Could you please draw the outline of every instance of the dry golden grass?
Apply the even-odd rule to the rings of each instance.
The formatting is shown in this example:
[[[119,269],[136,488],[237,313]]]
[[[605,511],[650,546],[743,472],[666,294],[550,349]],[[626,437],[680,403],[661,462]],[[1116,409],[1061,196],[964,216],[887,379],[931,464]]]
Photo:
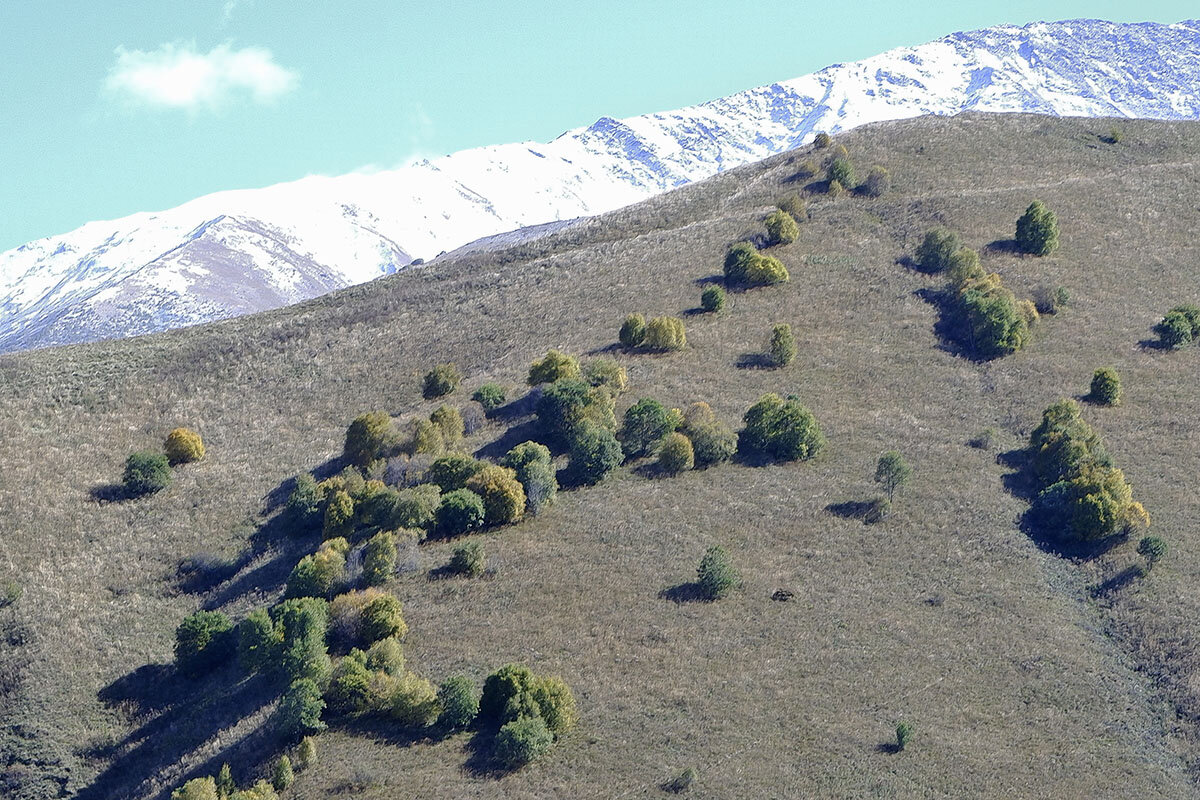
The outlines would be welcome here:
[[[862,170],[877,162],[892,171],[894,190],[882,199],[808,197],[811,216],[794,244],[772,250],[792,271],[788,285],[731,294],[724,313],[687,316],[689,350],[665,356],[617,354],[632,383],[618,410],[646,395],[676,406],[704,399],[731,425],[763,391],[795,392],[814,411],[830,444],[812,463],[754,468],[735,464],[656,481],[626,469],[599,487],[564,493],[546,515],[484,537],[495,577],[429,581],[425,572],[447,562],[452,543],[422,546],[421,568],[394,581],[409,623],[408,664],[434,681],[459,670],[480,678],[510,659],[565,677],[579,696],[582,724],[538,763],[500,779],[467,770],[469,736],[409,743],[380,730],[334,730],[320,736],[321,766],[298,777],[294,797],[661,797],[660,784],[693,765],[700,797],[1195,797],[1200,689],[1196,656],[1200,435],[1195,409],[1200,351],[1166,353],[1138,346],[1169,305],[1200,299],[1196,160],[1200,125],[1124,122],[1121,144],[1102,144],[1109,122],[985,114],[875,125],[840,137]],[[610,348],[626,311],[676,315],[698,306],[702,280],[718,272],[726,244],[760,228],[775,199],[796,189],[802,153],[779,156],[501,253],[468,255],[268,314],[140,339],[0,357],[0,576],[25,586],[16,614],[33,632],[23,682],[0,709],[0,786],[15,797],[160,797],[188,776],[233,761],[243,783],[273,755],[262,725],[274,695],[253,680],[229,688],[234,669],[194,688],[166,670],[176,623],[202,603],[239,615],[274,598],[285,572],[312,542],[283,539],[206,596],[182,592],[173,577],[180,559],[204,550],[234,557],[245,547],[281,482],[338,454],[346,424],[364,410],[428,414],[419,379],[432,364],[453,359],[467,376],[457,400],[488,379],[518,387],[531,361],[551,347],[585,355]],[[1025,504],[1004,489],[1008,468],[966,442],[987,426],[1000,430],[1000,451],[1021,447],[1046,404],[1085,391],[1094,368],[1115,365],[1126,389],[1122,406],[1085,409],[1173,550],[1149,577],[1094,599],[1090,589],[1136,561],[1131,544],[1081,563],[1041,551],[1016,525]],[[1011,238],[1016,217],[1038,196],[1060,215],[1062,250],[1042,260],[985,248],[983,263],[1023,297],[1039,285],[1066,285],[1073,299],[1065,313],[1044,319],[1030,348],[1001,360],[980,364],[957,355],[933,334],[938,311],[920,297],[940,282],[898,264],[935,223],[955,228],[975,248]],[[124,457],[181,424],[204,435],[207,459],[181,469],[171,489],[139,502],[97,504],[91,490],[118,478]],[[869,527],[826,508],[874,496],[874,459],[894,446],[916,470],[886,523]],[[716,604],[674,603],[659,592],[691,579],[703,550],[716,542],[731,550],[745,583]],[[737,369],[744,355],[762,352],[773,324],[788,322],[801,352],[785,370]],[[912,721],[917,738],[903,754],[887,750],[898,719]],[[480,447],[505,432],[492,424],[471,441]],[[789,603],[770,599],[776,588],[796,593]]]

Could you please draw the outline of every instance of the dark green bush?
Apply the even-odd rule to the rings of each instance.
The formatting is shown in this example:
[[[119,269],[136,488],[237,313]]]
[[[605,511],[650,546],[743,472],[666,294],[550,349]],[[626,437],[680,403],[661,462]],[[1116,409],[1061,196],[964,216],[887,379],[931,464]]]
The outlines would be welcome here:
[[[1057,216],[1039,200],[1034,200],[1023,215],[1017,220],[1015,238],[1018,249],[1026,253],[1041,256],[1048,255],[1058,248],[1059,238]]]
[[[1098,405],[1114,406],[1120,403],[1122,389],[1119,376],[1115,369],[1111,367],[1103,367],[1095,371],[1091,381],[1089,399]]]
[[[424,376],[423,383],[423,396],[427,399],[434,399],[450,394],[456,390],[461,380],[461,374],[452,362],[438,365]]]
[[[321,714],[326,705],[315,682],[305,677],[293,682],[284,694],[277,711],[277,729],[282,737],[287,740],[293,740],[301,736],[322,731],[326,726],[321,720]]]
[[[454,549],[448,565],[448,570],[453,573],[473,578],[482,575],[486,568],[486,556],[482,545],[477,542],[469,542]]]
[[[927,232],[922,244],[918,247],[914,256],[914,261],[924,271],[933,273],[945,271],[952,265],[953,257],[963,248],[963,244],[958,234],[943,228],[936,228]]]
[[[720,286],[714,285],[710,285],[704,289],[701,295],[701,306],[705,312],[715,313],[723,310],[726,302],[726,293]]]
[[[382,410],[363,414],[356,418],[347,429],[344,447],[344,458],[349,464],[364,468],[398,443],[398,436],[390,416]]]
[[[363,581],[368,586],[381,585],[389,580],[395,572],[396,567],[397,551],[395,535],[387,531],[380,531],[369,540],[365,548],[363,556]]]
[[[745,427],[739,436],[738,451],[748,454],[765,454],[784,461],[808,459],[816,455],[823,447],[825,442],[814,417],[795,397],[789,397],[786,401],[775,394],[765,394],[743,416]]]
[[[140,451],[130,454],[126,461],[123,478],[123,486],[127,496],[136,497],[158,492],[169,486],[173,478],[167,456],[149,451]]]
[[[543,464],[548,467],[552,462],[550,450],[545,445],[532,441],[527,441],[513,447],[500,461],[501,466],[507,467],[515,471],[519,480],[523,477],[523,472],[532,464]]]
[[[485,411],[490,412],[503,405],[506,401],[506,395],[503,387],[496,383],[485,383],[476,390],[472,395],[472,399],[480,404]]]
[[[338,661],[333,669],[329,687],[325,694],[328,710],[335,715],[355,714],[366,710],[371,694],[372,675],[365,663],[365,654],[356,647],[346,656]]]
[[[693,446],[695,465],[700,468],[707,467],[730,460],[737,452],[737,437],[729,427],[720,421],[714,420],[693,425],[689,424],[684,431]]]
[[[697,585],[702,596],[710,601],[719,599],[724,596],[739,583],[739,578],[738,574],[727,551],[719,544],[708,549],[701,561],[697,571]]]
[[[498,669],[486,678],[483,687],[478,716],[481,723],[495,728],[512,718],[505,715],[508,708],[522,705],[518,699],[524,693],[532,693],[532,688],[536,681],[536,677],[530,668],[517,664],[507,664]]]
[[[328,603],[324,599],[305,597],[286,600],[273,607],[270,612],[278,635],[282,639],[281,668],[290,679],[308,678],[323,684],[331,671],[325,640],[329,619]]]
[[[190,677],[198,677],[212,670],[228,659],[233,653],[236,641],[232,623],[224,613],[212,611],[199,611],[187,616],[176,629],[174,653],[176,667],[181,673]]]
[[[778,245],[789,244],[795,241],[799,235],[799,228],[795,219],[789,214],[781,210],[777,210],[770,213],[765,220],[768,238],[771,245]]]
[[[579,380],[563,379],[546,388],[538,402],[536,412],[540,427],[549,440],[568,445],[584,421],[588,407],[593,403],[591,388]]]
[[[1009,354],[1021,349],[1029,340],[1029,329],[1026,317],[1012,292],[1002,285],[998,276],[993,274],[978,280],[968,280],[960,289],[957,298],[957,309],[968,338],[967,344],[975,355],[988,359]]]
[[[1200,307],[1188,305],[1181,305],[1170,310],[1161,322],[1154,327],[1154,331],[1159,335],[1162,346],[1174,349],[1180,348],[1190,344],[1200,339]]]
[[[898,723],[895,730],[896,742],[896,747],[899,752],[905,750],[912,740],[914,731],[910,723],[902,721]]]
[[[282,638],[277,632],[269,614],[265,608],[252,611],[238,624],[238,659],[240,667],[248,674],[271,671],[277,666],[282,650]]]
[[[296,476],[294,488],[289,496],[286,507],[287,512],[297,525],[307,528],[315,525],[322,518],[322,496],[312,475],[308,473],[302,473]]]
[[[849,159],[842,156],[837,156],[830,162],[827,174],[827,179],[831,184],[836,183],[847,189],[854,187],[856,183],[855,175],[853,167]]]
[[[621,446],[611,431],[598,425],[588,424],[581,430],[572,443],[569,453],[569,469],[574,479],[581,484],[596,484],[622,463],[623,455]]]
[[[885,168],[879,165],[875,165],[871,169],[861,188],[864,194],[870,197],[876,198],[884,195],[891,189],[891,176],[889,171]]]
[[[672,432],[665,437],[659,450],[658,459],[658,468],[668,475],[675,475],[692,469],[695,463],[693,445],[686,435],[676,432]]]
[[[625,412],[622,426],[618,438],[626,455],[630,458],[638,458],[652,454],[664,437],[675,429],[676,421],[667,408],[652,398],[642,398]]]
[[[619,334],[619,340],[622,345],[628,348],[640,347],[645,337],[646,321],[642,314],[635,313],[627,316],[620,327]]]
[[[553,737],[542,718],[537,716],[519,718],[502,726],[496,737],[495,744],[495,758],[504,769],[514,770],[520,768],[545,753],[553,743]]]
[[[435,526],[438,533],[443,536],[454,536],[463,534],[482,527],[485,520],[485,509],[483,500],[474,492],[464,488],[453,490],[442,496],[440,505],[437,510]]]
[[[440,686],[438,692],[438,704],[440,711],[436,725],[444,731],[448,732],[467,729],[473,723],[479,711],[479,695],[473,680],[463,675],[448,677]]]
[[[283,754],[279,758],[273,773],[272,784],[273,788],[278,791],[285,791],[293,784],[295,777],[291,761],[287,754]]]
[[[1155,565],[1168,554],[1168,546],[1165,540],[1157,536],[1146,536],[1140,540],[1136,551],[1146,559],[1146,572],[1152,570]]]
[[[748,242],[737,242],[730,246],[725,258],[723,270],[727,285],[742,285],[747,283],[751,268],[761,257],[757,249]]]
[[[665,316],[661,316],[653,319],[647,323],[643,346],[648,349],[662,351],[675,351],[684,349],[687,343],[684,323],[680,318]]]
[[[784,367],[791,363],[797,355],[797,345],[789,324],[780,324],[773,327],[770,345],[770,357],[776,367]]]
[[[442,492],[448,492],[465,487],[470,479],[479,473],[484,468],[485,463],[463,453],[453,453],[438,458],[432,462],[425,475],[425,480],[439,487]]]
[[[551,383],[564,379],[581,380],[582,375],[578,359],[574,357],[557,350],[550,349],[543,359],[532,364],[528,376],[527,381],[530,386],[537,386],[542,384]]]

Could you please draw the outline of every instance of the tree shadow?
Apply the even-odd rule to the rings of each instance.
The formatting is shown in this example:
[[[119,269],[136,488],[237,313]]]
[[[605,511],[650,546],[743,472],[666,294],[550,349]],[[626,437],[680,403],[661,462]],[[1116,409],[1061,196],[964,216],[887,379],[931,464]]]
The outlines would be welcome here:
[[[498,780],[511,772],[502,768],[496,763],[494,755],[494,746],[496,730],[489,726],[480,726],[474,732],[465,746],[468,756],[462,767],[463,771],[472,777]]]
[[[751,370],[763,370],[774,369],[778,367],[773,358],[767,354],[759,353],[744,353],[739,356],[735,362],[736,369]]]
[[[1165,344],[1161,339],[1143,339],[1138,342],[1138,347],[1143,350],[1148,350],[1168,352],[1174,349]]]
[[[693,581],[678,584],[660,591],[657,597],[678,604],[701,602],[708,602],[708,598],[704,594],[698,582]]]
[[[514,447],[527,441],[538,441],[542,429],[536,420],[529,420],[520,424],[510,427],[497,439],[482,446],[473,453],[474,457],[478,459],[489,459],[498,461]]]
[[[585,355],[591,356],[610,355],[616,353],[625,352],[629,349],[618,342],[614,342],[606,345],[585,351]]]
[[[510,423],[533,415],[544,391],[541,386],[532,388],[522,396],[494,409],[487,414],[488,418],[494,421],[502,423]]]
[[[876,745],[876,752],[892,755],[902,752],[902,750],[896,742],[884,742]]]
[[[1015,239],[1010,238],[1008,239],[998,239],[988,243],[983,248],[983,253],[991,255],[1021,255],[1022,253]]]
[[[263,499],[265,512],[270,513],[282,507],[286,502],[295,488],[296,482],[296,476],[291,476],[283,481],[270,491]],[[343,458],[339,456],[328,459],[308,472],[319,482],[333,476],[343,469],[346,465]]]
[[[1136,579],[1144,576],[1144,569],[1139,565],[1134,565],[1125,568],[1116,574],[1093,586],[1089,590],[1092,597],[1097,599],[1108,598],[1118,594]]]
[[[914,295],[934,307],[938,314],[938,318],[934,325],[933,331],[939,342],[938,346],[942,351],[977,364],[984,364],[995,360],[1001,356],[983,356],[976,353],[971,345],[969,332],[957,313],[954,292],[946,288],[939,289],[923,288],[915,291]]]
[[[89,497],[94,503],[103,504],[120,502],[134,498],[126,490],[123,484],[115,483],[108,483],[95,486],[88,490]]]
[[[725,278],[723,273],[716,273],[696,279],[692,283],[702,286],[713,284],[724,284]]]
[[[825,506],[825,510],[835,516],[845,519],[865,520],[872,507],[871,501],[846,501],[839,503],[832,503]]]

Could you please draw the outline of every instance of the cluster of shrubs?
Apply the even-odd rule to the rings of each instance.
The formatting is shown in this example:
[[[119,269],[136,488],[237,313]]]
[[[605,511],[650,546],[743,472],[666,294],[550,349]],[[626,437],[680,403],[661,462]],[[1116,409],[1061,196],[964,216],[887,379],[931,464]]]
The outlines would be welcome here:
[[[625,457],[635,459],[657,454],[658,467],[665,473],[673,475],[695,468],[705,468],[731,459],[736,451],[736,438],[731,429],[718,419],[709,405],[702,402],[693,403],[686,412],[667,408],[655,399],[643,398],[627,410],[618,437]]]
[[[737,451],[744,456],[766,456],[782,461],[804,460],[814,457],[824,448],[825,440],[814,416],[793,394],[784,399],[774,392],[763,395],[743,416],[744,428],[738,435]]]
[[[998,274],[987,274],[983,269],[977,252],[963,245],[958,234],[939,228],[928,232],[913,258],[922,270],[932,273],[945,273],[949,280],[948,294],[959,337],[974,354],[982,358],[994,358],[1020,350],[1029,340],[1031,327],[1040,317],[1032,301],[1018,301],[1013,292],[1004,286]]]
[[[1200,340],[1200,307],[1193,305],[1181,305],[1172,308],[1154,328],[1154,332],[1159,336],[1161,345],[1165,348],[1172,349],[1181,348]]]
[[[1079,405],[1075,401],[1063,399],[1046,409],[1041,424],[1031,435],[1032,473],[1040,489],[1032,508],[1037,525],[1062,537],[1086,541],[1100,540],[1122,532],[1127,533],[1149,526],[1149,517],[1142,505],[1132,499],[1132,490],[1121,470],[1114,466],[1098,434],[1081,416]]]
[[[137,451],[127,457],[121,484],[127,497],[136,497],[158,492],[169,486],[173,477],[171,467],[202,460],[206,452],[201,435],[190,429],[180,427],[172,430],[164,440],[163,452]]]
[[[539,676],[525,666],[509,663],[486,678],[478,705],[477,721],[481,730],[494,731],[493,754],[496,763],[506,769],[516,769],[528,763],[546,752],[556,739],[573,727],[578,718],[576,702],[570,687],[560,678],[553,676]]]
[[[842,144],[835,144],[829,134],[823,132],[817,134],[813,143],[816,150],[827,150],[824,169],[827,191],[833,198],[840,198],[853,191],[869,197],[879,197],[891,190],[891,176],[887,169],[879,165],[872,166],[863,180],[859,182],[847,149]],[[818,175],[819,169],[809,160],[802,168],[808,175]]]
[[[306,770],[317,763],[316,744],[312,737],[305,737],[295,749],[295,767],[291,757],[285,752],[276,761],[271,781],[260,780],[245,789],[238,790],[228,763],[224,764],[216,776],[207,776],[190,780],[171,794],[172,800],[276,800],[278,792],[286,791],[294,783],[296,771]]]
[[[669,316],[658,316],[647,321],[641,313],[627,315],[619,330],[618,337],[620,342],[625,348],[664,352],[683,350],[687,346],[685,325],[681,319]],[[713,306],[712,310],[717,310],[724,305],[723,293],[719,298],[711,296],[709,301]]]
[[[761,254],[753,244],[744,241],[735,243],[729,248],[724,261],[723,271],[726,285],[736,287],[751,287],[780,284],[791,279],[786,268],[779,259]]]
[[[577,484],[596,484],[621,463],[621,449],[616,437],[615,401],[628,387],[626,372],[610,359],[600,359],[585,372],[574,357],[562,356],[562,368],[551,371],[537,369],[544,361],[535,363],[529,382],[549,383],[542,387],[535,411],[541,433],[545,441],[568,452],[568,472]],[[530,469],[523,462],[532,458],[545,467],[533,467],[534,473],[548,469],[549,449],[529,447],[518,453],[510,453],[510,463],[519,464],[527,473]],[[555,354],[556,362],[561,354],[551,350],[546,359]]]

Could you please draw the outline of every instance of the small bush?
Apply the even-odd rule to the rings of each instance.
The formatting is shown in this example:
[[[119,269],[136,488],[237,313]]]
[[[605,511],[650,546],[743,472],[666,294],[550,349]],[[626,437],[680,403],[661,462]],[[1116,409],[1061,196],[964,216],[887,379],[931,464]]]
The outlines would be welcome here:
[[[277,761],[272,780],[272,785],[276,791],[285,791],[293,784],[295,777],[291,761],[288,755],[284,754]]]
[[[790,279],[790,275],[781,261],[773,257],[761,255],[751,264],[746,273],[745,285],[750,286],[762,286],[775,285],[786,282]]]
[[[338,537],[324,542],[316,553],[304,556],[293,569],[287,580],[286,598],[309,597],[328,597],[344,582],[346,574],[346,554],[349,546],[345,538]]]
[[[176,465],[195,462],[203,459],[205,454],[205,447],[199,433],[187,428],[180,427],[170,431],[164,442],[164,452],[170,465]]]
[[[282,638],[277,632],[269,614],[266,609],[256,609],[248,614],[238,625],[238,644],[237,649],[239,666],[248,674],[270,671],[276,667],[282,650]]]
[[[451,394],[457,389],[461,381],[461,375],[454,363],[445,363],[436,366],[425,375],[423,381],[423,396],[427,399],[434,399]]]
[[[533,386],[555,382],[562,379],[581,380],[582,376],[578,358],[553,349],[548,351],[543,359],[532,364],[527,378],[528,385]]]
[[[874,479],[885,491],[890,502],[897,490],[907,484],[911,477],[912,469],[904,460],[902,454],[896,450],[889,450],[881,455],[878,461]]]
[[[428,419],[418,419],[413,424],[409,448],[413,454],[441,455],[446,449],[446,444],[441,429]]]
[[[363,581],[370,586],[381,585],[390,579],[395,572],[396,567],[397,551],[395,535],[391,532],[381,531],[373,536],[367,543],[363,557]]]
[[[512,718],[505,715],[507,711],[520,705],[518,698],[525,693],[531,693],[536,677],[530,668],[517,664],[506,664],[487,677],[484,682],[478,715],[481,722],[495,728]]]
[[[167,456],[147,451],[133,452],[127,459],[123,477],[123,486],[127,495],[137,497],[158,492],[168,487],[173,479]]]
[[[714,285],[710,285],[704,289],[701,295],[701,306],[704,311],[712,313],[719,312],[724,308],[726,301],[726,293],[720,286]]]
[[[895,731],[896,741],[896,747],[898,751],[904,751],[911,742],[913,737],[913,727],[909,722],[902,721],[896,725]]]
[[[646,321],[642,314],[635,313],[627,316],[620,327],[619,334],[619,341],[625,348],[636,348],[641,346],[644,340],[646,327]]]
[[[232,623],[224,613],[212,611],[199,611],[185,618],[176,630],[174,652],[176,668],[183,674],[192,677],[197,677],[212,670],[232,655],[235,642]]]
[[[180,787],[175,789],[171,795],[171,800],[220,800],[214,778],[210,776],[206,776],[189,780]]]
[[[824,447],[825,441],[813,414],[793,397],[789,397],[786,401],[775,394],[765,394],[743,416],[745,427],[739,436],[738,451],[751,454],[765,454],[784,461],[808,459],[816,455]]]
[[[701,561],[697,571],[697,585],[703,597],[711,601],[719,599],[724,596],[739,583],[738,574],[727,551],[719,544],[708,549]]]
[[[519,520],[525,511],[526,499],[523,486],[517,478],[514,470],[501,466],[489,464],[468,481],[466,488],[476,493],[482,498],[485,509],[485,524],[492,526],[511,524]]]
[[[1120,402],[1122,390],[1119,376],[1116,370],[1110,367],[1103,367],[1095,371],[1091,381],[1089,399],[1096,404],[1110,406],[1117,406]]]
[[[866,179],[862,185],[862,189],[863,193],[870,197],[875,198],[880,197],[888,193],[891,187],[891,176],[889,171],[884,167],[877,165],[871,168]]]
[[[777,208],[792,217],[795,222],[799,223],[809,219],[809,214],[806,202],[799,194],[794,192],[777,200]]]
[[[827,173],[827,179],[831,185],[835,183],[846,189],[856,185],[855,175],[853,167],[848,158],[841,156],[837,156],[830,163]]]
[[[329,686],[325,694],[328,711],[334,715],[347,715],[360,713],[366,709],[371,697],[372,674],[366,666],[363,652],[355,647],[346,657],[339,660],[333,670]]]
[[[433,724],[438,714],[436,689],[429,681],[409,671],[394,682],[387,698],[388,714],[403,727],[419,729]]]
[[[770,345],[770,357],[775,366],[780,368],[789,365],[795,358],[797,354],[797,346],[789,324],[780,324],[773,327]]]
[[[1023,215],[1017,220],[1015,238],[1017,246],[1023,252],[1039,256],[1049,255],[1059,246],[1058,217],[1039,200],[1034,200]]]
[[[437,510],[435,526],[438,533],[443,536],[457,536],[482,527],[485,520],[485,508],[483,500],[474,492],[464,488],[451,491],[443,496]]]
[[[687,343],[684,324],[681,319],[667,316],[661,316],[650,320],[647,324],[643,345],[648,349],[662,351],[676,351],[684,349]]]
[[[368,670],[379,672],[394,676],[400,676],[405,670],[405,659],[400,641],[393,637],[388,637],[379,640],[369,647],[365,655],[365,665]]]
[[[308,769],[317,765],[318,759],[316,744],[314,739],[309,736],[305,736],[301,741],[297,751],[297,766],[302,770]]]
[[[321,693],[315,682],[304,677],[293,682],[283,696],[280,702],[277,713],[277,729],[283,738],[290,739],[324,730],[326,726],[320,718],[325,706]]]
[[[986,274],[982,268],[978,253],[973,249],[966,247],[961,247],[950,257],[945,270],[950,283],[957,288],[962,286],[969,281],[982,279]]]
[[[723,271],[727,284],[736,286],[746,284],[751,268],[761,257],[757,249],[751,244],[747,242],[737,242],[730,246],[724,261]]]
[[[1168,554],[1168,546],[1165,540],[1157,536],[1146,536],[1141,539],[1137,548],[1137,552],[1145,558],[1146,562],[1145,568],[1148,573],[1156,564]]]
[[[628,387],[628,375],[626,369],[613,358],[601,357],[591,361],[584,367],[583,374],[584,380],[589,386],[606,389],[615,397],[624,393]]]
[[[399,492],[394,496],[388,498],[388,507],[376,523],[383,527],[394,529],[399,528],[415,530],[428,530],[433,526],[437,509],[441,501],[441,493],[438,485],[432,483],[419,485]]]
[[[407,633],[407,625],[403,617],[403,609],[400,600],[389,594],[380,594],[363,607],[361,621],[361,636],[364,643],[371,644],[387,638],[402,640]]]
[[[953,258],[963,247],[960,237],[955,233],[944,228],[936,228],[927,232],[922,244],[918,247],[914,256],[914,261],[924,271],[933,273],[945,271],[952,265]]]
[[[1174,349],[1182,348],[1200,339],[1200,308],[1188,305],[1174,307],[1168,312],[1162,321],[1153,328],[1160,338],[1160,342],[1163,347]]]
[[[701,468],[710,466],[730,460],[737,452],[737,437],[727,425],[714,419],[714,421],[685,426],[685,432],[693,447],[695,465]]]
[[[664,437],[675,429],[674,419],[666,408],[656,400],[649,398],[643,398],[625,411],[624,420],[618,438],[627,457],[636,458],[647,456],[654,452]]]
[[[339,489],[335,491],[330,498],[324,515],[323,534],[325,538],[350,537],[353,533],[355,525],[355,503],[347,491]]]
[[[440,686],[438,692],[438,703],[440,710],[436,726],[447,732],[464,730],[472,724],[479,711],[479,696],[474,683],[469,677],[458,675],[447,678]]]
[[[344,457],[347,462],[357,467],[364,468],[396,444],[398,437],[391,418],[386,412],[376,411],[360,415],[351,423],[346,432],[344,448]]]
[[[529,763],[545,753],[553,743],[553,736],[540,716],[519,718],[502,726],[496,737],[495,744],[495,756],[498,763],[506,769],[515,770]]]
[[[822,132],[818,132],[813,141],[814,148],[821,149],[830,147],[832,144],[832,138],[828,133]]]
[[[569,468],[575,480],[582,484],[594,484],[599,482],[620,465],[623,459],[622,448],[612,432],[605,428],[589,424],[575,437],[569,452]]]
[[[500,461],[501,466],[514,470],[520,480],[525,469],[534,464],[542,464],[549,466],[552,462],[550,450],[545,445],[532,441],[527,441],[513,447]]]
[[[781,210],[776,210],[768,215],[765,220],[768,237],[768,241],[773,245],[781,245],[793,243],[799,237],[799,228],[795,219],[789,214]]]
[[[486,566],[486,558],[484,550],[481,544],[477,542],[470,542],[455,548],[448,565],[449,572],[468,577],[478,577],[484,573]]]
[[[429,467],[425,476],[426,481],[439,487],[442,492],[448,492],[465,487],[470,479],[476,475],[485,467],[485,463],[463,453],[453,453],[438,458]]]
[[[667,474],[674,475],[693,469],[695,463],[693,446],[688,437],[680,433],[674,432],[666,436],[659,451],[658,460],[658,467]]]
[[[506,395],[503,387],[496,383],[485,383],[476,390],[472,395],[472,400],[478,403],[486,412],[490,412],[503,405],[506,401]]]
[[[465,431],[465,425],[462,415],[456,408],[443,404],[431,413],[429,419],[432,424],[436,426],[440,433],[445,447],[452,448],[458,446],[462,439]]]

